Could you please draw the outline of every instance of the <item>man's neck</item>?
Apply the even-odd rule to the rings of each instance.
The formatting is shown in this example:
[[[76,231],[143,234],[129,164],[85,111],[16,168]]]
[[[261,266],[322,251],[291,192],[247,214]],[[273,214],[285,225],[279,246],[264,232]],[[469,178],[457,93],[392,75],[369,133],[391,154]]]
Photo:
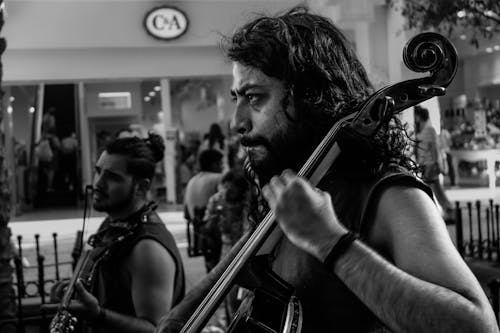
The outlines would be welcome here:
[[[128,206],[124,209],[118,212],[116,212],[108,213],[108,217],[113,221],[123,220],[139,210],[146,204],[146,200],[139,200],[135,202]]]

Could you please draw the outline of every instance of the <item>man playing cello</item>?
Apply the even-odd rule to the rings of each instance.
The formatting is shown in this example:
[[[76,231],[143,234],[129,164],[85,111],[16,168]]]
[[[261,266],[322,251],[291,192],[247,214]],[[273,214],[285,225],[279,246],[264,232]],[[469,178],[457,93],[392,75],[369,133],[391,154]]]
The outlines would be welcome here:
[[[355,152],[340,155],[316,189],[296,174],[329,129],[343,117],[357,110],[373,91],[367,76],[352,47],[339,30],[327,19],[301,8],[295,8],[284,14],[274,17],[262,16],[242,26],[227,42],[225,49],[227,57],[233,61],[233,83],[231,92],[235,103],[235,111],[232,124],[246,150],[251,173],[262,187],[262,193],[285,234],[270,254],[270,265],[275,273],[294,288],[303,310],[302,332],[367,332],[387,330],[401,332],[498,332],[493,312],[478,282],[456,250],[433,200],[431,190],[414,176],[414,163],[405,155],[406,139],[404,127],[396,116],[392,117],[386,130],[375,135],[371,143],[376,156],[367,162]],[[226,258],[205,280],[188,294],[184,301],[161,321],[159,332],[177,332],[196,304],[230,259]]]

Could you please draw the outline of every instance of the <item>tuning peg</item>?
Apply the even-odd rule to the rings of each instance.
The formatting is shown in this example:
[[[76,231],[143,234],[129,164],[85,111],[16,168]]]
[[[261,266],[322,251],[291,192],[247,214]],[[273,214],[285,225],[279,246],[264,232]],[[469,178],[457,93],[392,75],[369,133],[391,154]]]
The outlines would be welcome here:
[[[444,87],[435,85],[422,85],[418,87],[419,91],[420,94],[430,96],[441,96],[445,95],[446,91],[446,89]]]

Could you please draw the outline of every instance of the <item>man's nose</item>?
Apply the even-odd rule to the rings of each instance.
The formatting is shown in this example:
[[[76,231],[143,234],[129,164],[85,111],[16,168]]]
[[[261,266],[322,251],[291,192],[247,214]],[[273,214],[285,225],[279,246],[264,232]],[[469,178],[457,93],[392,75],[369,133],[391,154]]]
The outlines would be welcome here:
[[[249,116],[248,111],[244,107],[237,105],[235,111],[231,120],[231,130],[239,134],[243,135],[249,133],[252,128],[251,120]]]
[[[93,188],[95,189],[99,187],[102,187],[102,183],[104,182],[102,182],[103,176],[102,178],[99,174],[95,174],[93,180]]]

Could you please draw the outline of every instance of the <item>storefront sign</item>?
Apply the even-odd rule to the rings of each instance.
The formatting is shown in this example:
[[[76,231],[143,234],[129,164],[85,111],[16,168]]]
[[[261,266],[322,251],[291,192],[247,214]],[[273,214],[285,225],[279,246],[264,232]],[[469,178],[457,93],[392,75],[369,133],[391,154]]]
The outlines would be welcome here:
[[[101,109],[106,110],[112,110],[131,109],[131,92],[98,92],[98,103]]]
[[[178,38],[186,32],[188,27],[188,21],[187,17],[183,12],[176,8],[168,6],[161,6],[153,9],[147,13],[144,19],[144,25],[146,30],[152,37],[163,40],[170,40]]]

